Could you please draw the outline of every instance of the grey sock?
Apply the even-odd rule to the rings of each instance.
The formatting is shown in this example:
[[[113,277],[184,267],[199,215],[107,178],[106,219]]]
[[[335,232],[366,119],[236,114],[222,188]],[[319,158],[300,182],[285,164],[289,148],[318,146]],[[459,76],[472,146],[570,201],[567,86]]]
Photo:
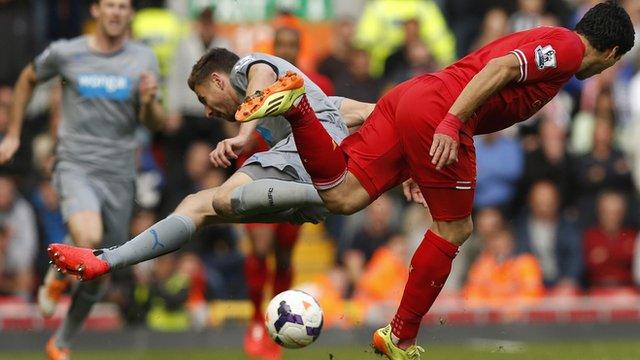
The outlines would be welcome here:
[[[233,210],[237,215],[246,216],[251,216],[261,214],[267,214],[272,212],[294,208],[318,205],[323,206],[322,200],[313,185],[273,179],[261,179],[238,187],[233,190],[231,194],[231,206]]]
[[[310,207],[295,208],[263,214],[251,215],[243,217],[239,222],[244,223],[281,223],[285,222],[295,224],[313,223],[316,224],[324,220],[331,213],[323,206],[308,206]]]
[[[102,253],[102,258],[109,263],[111,269],[116,269],[128,266],[160,256],[176,250],[189,241],[196,230],[196,227],[191,218],[183,215],[175,214],[171,215],[155,224],[134,238],[122,245],[106,249],[101,249]]]
[[[57,330],[55,336],[57,346],[63,348],[69,348],[71,339],[76,335],[81,328],[91,309],[94,303],[98,302],[102,298],[107,281],[103,279],[98,279],[93,281],[79,283],[72,297],[71,304],[62,324]]]

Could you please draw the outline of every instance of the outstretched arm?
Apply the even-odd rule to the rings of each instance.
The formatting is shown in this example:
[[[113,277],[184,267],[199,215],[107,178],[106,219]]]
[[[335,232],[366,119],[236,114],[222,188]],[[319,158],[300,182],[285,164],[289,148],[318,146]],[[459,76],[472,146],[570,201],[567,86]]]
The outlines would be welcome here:
[[[20,138],[22,126],[24,119],[25,110],[30,100],[37,82],[36,75],[33,64],[28,64],[22,71],[15,86],[14,94],[9,123],[4,137],[0,143],[0,164],[5,163],[11,159],[19,147],[20,143]]]
[[[481,71],[476,74],[466,86],[453,104],[444,120],[440,123],[436,129],[429,155],[433,157],[432,162],[438,170],[456,161],[459,137],[458,133],[460,129],[476,110],[490,97],[521,76],[520,69],[520,63],[515,54],[509,54],[504,56],[490,60]]]

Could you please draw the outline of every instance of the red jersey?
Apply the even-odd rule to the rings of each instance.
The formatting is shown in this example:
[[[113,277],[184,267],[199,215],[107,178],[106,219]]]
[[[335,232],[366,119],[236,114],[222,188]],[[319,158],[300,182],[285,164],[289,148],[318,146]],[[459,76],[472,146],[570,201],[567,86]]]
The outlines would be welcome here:
[[[565,83],[579,70],[586,48],[578,35],[569,29],[558,27],[540,27],[534,29],[515,33],[499,39],[472,53],[439,72],[432,74],[444,81],[455,100],[471,79],[491,60],[511,53],[517,57],[520,63],[520,77],[517,82],[508,85],[499,92],[491,97],[476,111],[463,128],[462,132],[469,136],[494,132],[508,127],[529,118],[554,97]]]
[[[585,272],[587,282],[590,287],[619,286],[629,286],[633,285],[632,274],[635,244],[637,232],[631,229],[624,229],[614,235],[610,235],[603,232],[600,228],[594,227],[585,230],[583,244],[584,250]]]

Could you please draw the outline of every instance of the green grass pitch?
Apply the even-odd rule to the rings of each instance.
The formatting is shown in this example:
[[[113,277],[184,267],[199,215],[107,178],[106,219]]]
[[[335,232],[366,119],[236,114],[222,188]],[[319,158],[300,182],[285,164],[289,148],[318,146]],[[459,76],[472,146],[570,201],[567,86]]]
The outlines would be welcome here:
[[[429,346],[422,359],[469,360],[515,359],[530,360],[625,360],[640,359],[640,342],[620,341],[608,342],[574,342],[552,343],[520,344],[510,343],[506,345],[488,344],[475,346],[467,345],[439,345]],[[124,360],[168,360],[172,359],[187,360],[203,360],[207,359],[224,360],[242,360],[247,359],[240,350],[173,350],[164,350],[142,351],[137,350],[99,351],[78,351],[73,354],[73,360],[109,360],[113,359]],[[307,349],[286,351],[284,360],[302,359],[307,360],[383,360],[367,347],[348,347],[324,348],[311,346]],[[39,352],[14,352],[8,353],[0,351],[0,360],[20,360],[43,359],[43,354]]]

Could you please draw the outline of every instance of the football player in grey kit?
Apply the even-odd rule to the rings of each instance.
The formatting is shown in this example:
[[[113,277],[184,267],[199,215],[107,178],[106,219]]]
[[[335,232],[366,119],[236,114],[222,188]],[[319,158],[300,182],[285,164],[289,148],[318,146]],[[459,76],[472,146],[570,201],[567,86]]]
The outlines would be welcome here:
[[[257,130],[272,146],[269,151],[257,153],[250,157],[240,169],[219,187],[204,190],[186,197],[173,213],[121,246],[96,250],[59,244],[50,245],[48,254],[58,267],[85,280],[90,280],[117,269],[159,256],[178,249],[189,240],[198,227],[216,223],[290,222],[294,223],[317,222],[323,219],[328,213],[301,162],[289,126],[273,118],[266,117],[255,122],[243,123],[237,136],[220,142],[210,157],[215,166],[227,167],[243,148],[253,130]],[[203,104],[207,115],[233,121],[236,110],[248,94],[254,94],[286,76],[287,72],[294,72],[302,75],[311,106],[337,144],[348,134],[348,128],[360,125],[373,109],[374,105],[341,98],[329,98],[296,67],[282,59],[264,54],[252,54],[241,59],[235,54],[223,48],[215,48],[208,51],[192,69],[189,85]]]
[[[60,198],[62,213],[72,241],[79,246],[98,247],[110,247],[124,243],[128,238],[128,227],[134,202],[135,156],[136,141],[133,134],[141,122],[152,130],[162,126],[164,116],[162,106],[156,97],[158,69],[157,59],[149,48],[128,39],[128,28],[133,16],[132,0],[94,0],[90,9],[97,26],[95,34],[52,43],[48,48],[23,70],[16,85],[12,115],[8,129],[0,145],[0,162],[8,162],[18,148],[24,112],[36,84],[58,76],[62,79],[62,121],[57,134],[56,160],[53,181]],[[103,280],[89,283],[80,283],[73,295],[71,306],[62,324],[47,345],[47,356],[52,359],[68,358],[69,341],[80,329],[94,302],[100,299]],[[63,274],[58,274],[52,267],[38,293],[38,301],[43,315],[52,315],[55,305],[67,282]]]

